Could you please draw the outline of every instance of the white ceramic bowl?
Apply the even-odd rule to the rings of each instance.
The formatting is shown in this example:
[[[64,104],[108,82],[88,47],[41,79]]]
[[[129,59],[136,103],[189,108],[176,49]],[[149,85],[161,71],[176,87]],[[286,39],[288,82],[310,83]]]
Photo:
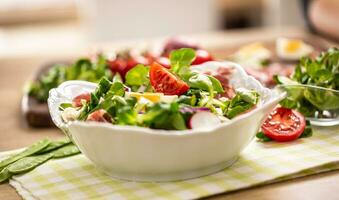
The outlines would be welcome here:
[[[60,118],[59,104],[63,102],[70,102],[72,98],[82,93],[95,90],[96,84],[82,81],[68,81],[62,84],[57,88],[50,91],[48,102],[50,112],[54,123],[68,135],[85,155],[101,170],[112,177],[126,180],[141,181],[169,181],[180,180],[202,176],[219,171],[231,165],[237,158],[240,153],[250,142],[254,137],[263,119],[277,104],[283,98],[284,94],[265,88],[252,77],[248,76],[238,64],[227,62],[209,62],[191,68],[197,71],[215,70],[220,67],[233,67],[234,69],[230,82],[235,88],[242,87],[258,91],[260,95],[260,103],[255,109],[234,119],[229,123],[207,129],[176,131],[158,130],[140,127],[112,125],[107,123],[87,122],[76,121],[66,124]]]

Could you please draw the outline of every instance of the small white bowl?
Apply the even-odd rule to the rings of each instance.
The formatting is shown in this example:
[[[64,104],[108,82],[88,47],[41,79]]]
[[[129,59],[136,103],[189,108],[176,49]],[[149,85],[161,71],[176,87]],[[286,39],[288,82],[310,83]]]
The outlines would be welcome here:
[[[67,124],[62,121],[58,107],[63,102],[70,102],[76,96],[82,93],[93,91],[97,84],[81,81],[68,81],[63,83],[57,88],[50,91],[48,102],[50,113],[55,124],[66,133],[86,156],[101,170],[112,177],[126,180],[139,181],[173,181],[199,177],[219,171],[231,165],[237,158],[240,153],[252,140],[266,115],[284,98],[285,94],[265,88],[256,80],[246,74],[242,67],[237,64],[229,62],[209,62],[191,68],[197,71],[213,71],[221,67],[234,67],[234,72],[231,77],[230,82],[235,88],[242,87],[249,89],[255,89],[260,95],[260,101],[257,107],[251,111],[235,118],[231,121],[209,129],[176,131],[161,130],[139,127],[114,125],[106,123],[75,121]]]

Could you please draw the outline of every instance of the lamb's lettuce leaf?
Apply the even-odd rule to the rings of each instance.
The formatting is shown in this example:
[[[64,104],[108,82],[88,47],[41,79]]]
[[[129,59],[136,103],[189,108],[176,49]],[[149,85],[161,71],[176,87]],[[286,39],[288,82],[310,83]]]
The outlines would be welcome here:
[[[312,87],[304,87],[301,85],[317,86],[339,91],[339,49],[335,48],[329,48],[327,52],[322,52],[316,59],[306,58],[302,58],[296,67],[290,79],[286,77],[278,76],[275,77],[276,82],[285,86],[288,95],[287,99],[283,100],[281,104],[290,108],[295,108],[306,116],[309,117],[313,117],[316,111],[322,112],[324,110],[328,110],[339,109],[339,96],[338,92],[319,89]],[[288,86],[290,85],[297,85],[295,86]]]
[[[127,72],[125,79],[126,79],[125,84],[129,86],[137,86],[148,85],[149,83],[149,76],[148,78],[149,71],[149,67],[141,64],[139,64]]]
[[[71,65],[62,65],[58,64],[53,66],[50,70],[37,81],[30,83],[28,87],[28,94],[34,97],[43,102],[47,101],[49,90],[56,87],[62,83],[68,80],[83,80],[97,83],[103,77],[110,79],[112,78],[112,74],[107,66],[105,57],[101,55],[97,55],[96,62],[92,62],[92,61],[86,58],[79,59],[78,61]]]
[[[224,114],[227,118],[231,119],[246,111],[247,111],[255,106],[258,102],[259,98],[259,94],[255,91],[251,90],[241,89],[242,90],[237,90],[236,94],[232,99],[225,102],[224,103],[225,105]]]
[[[200,73],[195,72],[190,70],[190,66],[193,61],[194,61],[195,57],[195,52],[193,49],[185,48],[181,48],[183,49],[176,50],[171,52],[170,57],[171,67],[172,65],[171,71],[178,76],[183,80],[192,88],[198,89],[206,91],[210,93],[210,96],[212,99],[215,93],[220,93],[224,92],[224,91],[221,84],[219,80],[218,80],[212,76],[206,74]]]
[[[170,53],[170,58],[171,68],[172,72],[179,75],[179,76],[185,74],[189,72],[189,67],[194,60],[196,56],[194,50],[189,48],[180,48],[182,49],[175,50]]]
[[[187,129],[183,114],[181,113],[180,112],[178,103],[175,102],[170,104],[164,103],[158,103],[149,107],[145,113],[142,117],[143,124],[148,127],[154,128],[156,129],[177,130],[182,130]]]

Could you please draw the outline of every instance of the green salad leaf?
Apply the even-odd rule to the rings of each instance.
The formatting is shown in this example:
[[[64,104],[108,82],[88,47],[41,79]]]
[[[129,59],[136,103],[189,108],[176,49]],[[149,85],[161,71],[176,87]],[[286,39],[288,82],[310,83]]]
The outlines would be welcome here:
[[[47,101],[47,99],[49,94],[49,90],[56,87],[60,84],[68,80],[83,80],[97,83],[103,76],[109,79],[113,78],[111,72],[107,66],[105,57],[102,55],[97,55],[96,62],[92,62],[92,61],[86,58],[80,59],[72,65],[62,65],[58,64],[53,66],[50,70],[37,81],[33,82],[28,85],[28,94],[34,97],[43,102]]]
[[[180,48],[182,49],[171,51],[169,59],[170,57],[171,68],[172,72],[176,74],[181,75],[186,73],[189,72],[189,67],[194,60],[196,56],[194,50],[189,48]]]
[[[225,102],[224,101],[225,106],[224,113],[227,118],[231,119],[244,112],[247,111],[252,108],[256,105],[259,99],[259,95],[256,91],[244,89],[238,89],[234,98]]]
[[[138,120],[137,119],[137,115],[138,113],[133,109],[134,108],[129,106],[125,106],[117,110],[117,120],[118,124],[123,125],[137,125]]]
[[[176,50],[171,52],[170,56],[170,60],[172,68],[171,67],[172,72],[178,76],[187,83],[192,88],[201,90],[209,92],[211,98],[209,99],[212,99],[215,93],[220,93],[224,92],[223,88],[219,80],[209,75],[192,71],[191,71],[189,67],[194,60],[195,58],[195,52],[193,49],[183,48],[182,49]]]
[[[59,105],[59,110],[63,111],[64,110],[69,107],[72,107],[72,103],[63,103]]]
[[[189,78],[187,82],[188,82],[189,86],[192,88],[200,89],[212,93],[214,89],[213,87],[213,83],[212,82],[208,76],[200,73],[194,72],[192,73],[191,73]]]
[[[143,123],[148,127],[154,128],[156,129],[177,130],[183,130],[187,129],[183,114],[179,112],[179,103],[175,102],[170,104],[164,103],[158,103],[150,107],[149,108],[142,118]]]
[[[149,72],[149,67],[141,64],[139,64],[127,72],[125,84],[129,86],[136,86],[147,85],[149,84],[149,80],[148,76]]]
[[[313,135],[313,132],[310,121],[308,120],[306,120],[306,126],[303,132],[299,137],[299,138],[303,138],[310,137]]]
[[[219,80],[213,77],[214,76],[206,75],[210,80],[212,83],[213,90],[218,93],[223,93],[224,91],[224,90]]]
[[[285,86],[288,96],[286,99],[281,102],[283,106],[296,109],[301,112],[307,117],[313,117],[316,112],[321,114],[323,110],[332,110],[339,109],[339,93],[332,90],[338,90],[339,90],[339,48],[329,48],[327,52],[322,52],[316,59],[306,58],[302,58],[296,67],[290,79],[286,77],[278,76],[275,77],[276,82]],[[331,90],[318,89],[312,86],[327,88]],[[305,87],[301,85],[307,85],[312,87]]]
[[[229,118],[233,118],[241,113],[250,109],[258,103],[258,93],[241,89],[237,93],[235,97],[226,101],[220,94],[224,92],[223,87],[218,79],[210,75],[196,72],[190,69],[190,65],[195,58],[195,53],[193,49],[183,49],[176,50],[171,52],[170,59],[172,69],[170,72],[179,79],[185,81],[190,87],[186,93],[179,96],[167,96],[163,94],[158,94],[144,93],[150,85],[149,74],[149,67],[139,64],[127,72],[124,80],[119,76],[115,75],[112,82],[104,76],[99,82],[97,88],[91,94],[90,100],[84,104],[81,108],[77,108],[81,114],[73,120],[93,120],[91,116],[99,117],[103,117],[105,122],[121,125],[126,125],[146,127],[155,129],[176,130],[184,130],[188,128],[187,125],[190,118],[194,113],[201,111],[209,111],[219,116],[225,116]],[[80,68],[88,68],[90,63],[81,60]],[[64,108],[71,105],[63,104],[59,107]],[[125,92],[125,90],[129,91],[129,87],[135,92]]]
[[[261,131],[256,134],[256,138],[257,138],[262,141],[265,142],[272,141],[272,139],[267,136]]]
[[[98,84],[98,85],[94,92],[91,93],[91,97],[89,102],[81,109],[83,109],[78,119],[85,120],[90,112],[92,112],[98,109],[97,105],[98,106],[100,98],[104,96],[104,94],[108,92],[110,89],[112,85],[110,81],[107,78],[103,77]],[[113,83],[116,84],[121,84],[123,83],[117,82]]]

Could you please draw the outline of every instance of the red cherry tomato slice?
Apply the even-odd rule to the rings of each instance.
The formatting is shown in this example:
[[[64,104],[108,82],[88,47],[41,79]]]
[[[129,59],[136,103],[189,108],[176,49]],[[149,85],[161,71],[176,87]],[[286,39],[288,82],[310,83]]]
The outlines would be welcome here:
[[[123,59],[119,58],[118,58],[114,60],[111,60],[107,61],[107,64],[112,72],[115,73],[119,73],[124,79],[125,75],[129,69],[127,67],[127,61]]]
[[[72,104],[74,107],[78,107],[82,106],[82,105],[81,101],[84,100],[87,102],[89,102],[91,98],[91,97],[90,93],[83,93],[85,94],[81,94],[77,96],[74,99],[73,97]]]
[[[208,51],[200,49],[199,49],[197,50],[196,51],[196,57],[194,61],[193,60],[192,65],[196,65],[204,63],[208,61],[212,61],[214,60]]]
[[[107,62],[108,65],[110,69],[113,73],[119,73],[124,79],[126,74],[130,69],[131,69],[135,67],[136,65],[141,64],[147,65],[148,64],[148,60],[144,57],[140,56],[131,58],[133,57],[127,59],[121,58],[116,58],[115,60],[111,60]]]
[[[280,107],[279,107],[274,110],[270,114],[264,122],[261,127],[262,130],[265,135],[270,138],[276,141],[282,142],[291,141],[296,139],[302,134],[304,130],[306,125],[306,121],[303,115],[300,113],[294,110],[286,108]]]
[[[188,84],[187,84],[183,81],[179,79],[165,68],[161,65],[155,62],[153,62],[150,68],[149,77],[150,75],[150,82],[153,88],[156,92],[160,92],[165,94],[166,95],[180,95],[186,92],[189,88]]]

